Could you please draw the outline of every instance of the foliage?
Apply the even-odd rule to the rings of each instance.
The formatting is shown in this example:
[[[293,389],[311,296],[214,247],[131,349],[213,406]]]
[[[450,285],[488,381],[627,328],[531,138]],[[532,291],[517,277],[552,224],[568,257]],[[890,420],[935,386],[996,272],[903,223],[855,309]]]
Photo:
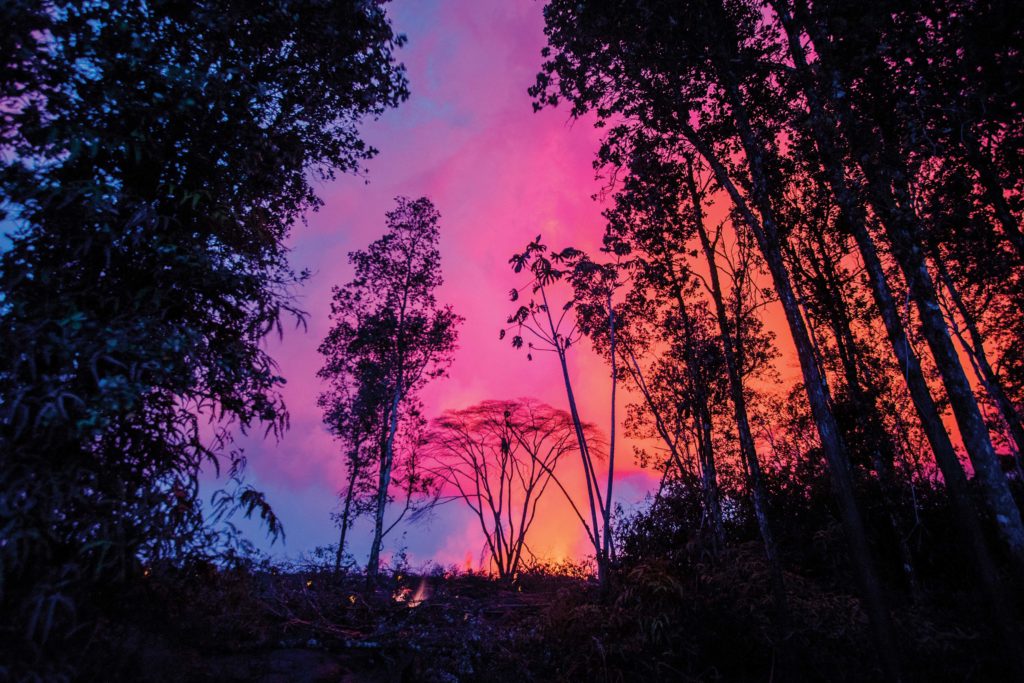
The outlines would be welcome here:
[[[415,200],[398,197],[395,209],[386,214],[387,232],[365,250],[349,253],[349,261],[355,270],[353,281],[333,289],[331,316],[334,324],[319,348],[326,361],[318,375],[330,384],[319,400],[327,425],[345,448],[350,480],[341,524],[343,533],[353,518],[348,512],[356,482],[363,478],[358,493],[368,494],[371,500],[365,507],[374,514],[374,531],[369,563],[371,576],[375,574],[383,536],[411,510],[413,498],[431,488],[417,466],[422,424],[416,395],[429,381],[445,376],[456,347],[459,324],[464,320],[448,306],[439,306],[434,292],[443,282],[440,267],[438,211],[426,196]],[[385,529],[384,518],[393,482],[404,490],[406,504],[396,519]],[[398,461],[403,476],[394,476],[396,450],[403,451]],[[375,471],[376,482],[364,480]]]
[[[1014,396],[1014,359],[1018,314],[1002,315],[1015,300],[1022,271],[1020,181],[1017,127],[1019,111],[1004,108],[1003,87],[1016,91],[1022,65],[1012,40],[1020,28],[996,32],[994,42],[979,41],[978,20],[1019,14],[1013,3],[924,2],[840,3],[793,0],[695,0],[683,4],[658,0],[553,0],[545,6],[547,45],[532,94],[537,108],[567,102],[575,119],[591,114],[606,131],[595,165],[619,191],[609,222],[609,237],[625,243],[624,257],[639,249],[661,260],[663,269],[703,275],[693,264],[692,231],[704,214],[698,195],[729,202],[719,217],[740,244],[756,245],[755,269],[762,261],[782,310],[801,366],[800,393],[769,392],[810,405],[802,417],[813,434],[789,434],[806,440],[786,464],[796,476],[782,484],[815,496],[793,504],[812,511],[831,506],[813,485],[824,461],[849,551],[832,570],[853,569],[875,632],[874,645],[889,678],[899,678],[899,660],[880,573],[894,554],[902,557],[904,587],[913,596],[918,590],[914,559],[918,518],[916,487],[936,470],[941,471],[955,523],[956,543],[968,548],[979,597],[990,607],[1007,651],[1014,652],[1020,618],[1010,598],[1017,590],[1001,582],[981,522],[990,522],[1019,576],[1024,563],[1024,524],[998,444],[1024,443],[1020,395]],[[750,402],[731,371],[729,394],[737,419],[702,421],[721,434],[737,429],[759,525],[764,530],[768,486],[758,485],[756,445],[744,430],[741,403]],[[672,370],[706,367],[689,391],[698,400],[721,374],[708,359],[692,353],[669,360]],[[711,289],[729,370],[743,315],[724,323],[722,292]],[[752,406],[762,417],[760,450],[774,449],[773,434],[785,430],[785,412]],[[704,191],[693,190],[694,167],[708,170]],[[908,444],[917,441],[935,461],[925,465]],[[968,472],[954,448],[957,439],[971,462]],[[664,438],[666,430],[650,400],[647,406]],[[985,515],[974,509],[979,492]],[[948,407],[957,429],[941,413]]]
[[[486,401],[465,409],[447,411],[433,421],[428,435],[430,463],[427,468],[436,477],[438,499],[459,499],[473,511],[483,532],[491,563],[499,579],[511,582],[517,580],[520,567],[532,554],[527,543],[528,531],[535,520],[540,499],[552,482],[567,495],[555,471],[561,459],[578,448],[573,422],[568,413],[531,399],[520,399],[513,401]]]
[[[9,242],[0,259],[0,529],[0,597],[4,614],[24,625],[34,601],[64,599],[84,583],[122,578],[158,558],[176,559],[188,544],[202,542],[204,523],[199,493],[200,467],[217,468],[233,428],[279,434],[289,423],[278,390],[284,380],[259,342],[291,318],[303,322],[290,291],[306,277],[288,267],[285,239],[297,219],[320,205],[311,181],[355,170],[376,152],[359,138],[358,124],[407,97],[404,72],[392,53],[405,39],[394,36],[381,4],[372,2],[195,2],[5,2],[5,37],[0,79],[0,177]],[[248,489],[237,492],[242,506],[275,524],[262,497]],[[3,633],[7,647],[20,648],[21,628]]]
[[[646,510],[620,525],[619,547],[626,551],[606,593],[601,594],[590,572],[571,562],[526,567],[515,589],[493,577],[441,568],[395,574],[371,590],[361,576],[340,576],[331,571],[328,554],[310,563],[286,565],[246,558],[221,568],[199,561],[180,567],[156,565],[111,597],[107,617],[90,636],[92,644],[81,672],[92,679],[145,681],[192,679],[271,681],[285,669],[293,679],[384,676],[426,681],[637,681],[652,680],[735,681],[777,679],[856,681],[878,680],[861,602],[850,592],[850,578],[818,571],[843,545],[827,515],[798,522],[782,512],[780,519],[788,555],[796,558],[786,576],[792,613],[787,632],[778,632],[773,622],[769,572],[751,527],[740,518],[728,521],[731,545],[718,559],[684,546],[673,536],[647,535],[658,547],[631,538],[637,529],[694,529],[699,523],[699,489],[666,491],[664,505]],[[1001,681],[1008,677],[997,641],[987,638],[989,616],[972,604],[955,556],[942,554],[924,567],[925,599],[895,606],[901,645],[910,679],[961,680],[974,674]],[[925,555],[943,549],[939,533],[947,525],[940,491],[923,492],[921,518],[931,540],[920,548]],[[832,539],[807,544],[806,537]]]

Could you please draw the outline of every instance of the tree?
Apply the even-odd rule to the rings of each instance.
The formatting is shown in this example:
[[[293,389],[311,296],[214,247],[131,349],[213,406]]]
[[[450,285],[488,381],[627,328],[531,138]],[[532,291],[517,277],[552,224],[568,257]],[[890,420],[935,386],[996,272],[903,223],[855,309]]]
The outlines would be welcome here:
[[[516,330],[511,341],[513,348],[523,348],[523,332],[530,334],[534,340],[527,343],[529,361],[534,351],[553,352],[558,358],[575,431],[588,494],[589,520],[581,519],[594,551],[600,585],[606,586],[609,566],[614,556],[614,546],[612,530],[612,498],[614,478],[615,396],[617,377],[615,343],[615,315],[611,300],[617,284],[617,270],[609,265],[598,265],[572,246],[546,256],[548,249],[539,235],[523,252],[512,256],[510,262],[516,274],[526,270],[533,277],[522,289],[529,288],[534,298],[519,307],[506,321],[509,327],[500,330],[500,337],[505,338],[508,329]],[[590,320],[597,314],[606,320],[611,349],[611,412],[607,483],[603,489],[598,478],[596,464],[601,451],[592,448],[585,425],[579,413],[568,370],[567,353],[571,347],[582,339],[584,333],[579,320],[570,314],[579,302],[574,299],[568,300],[557,314],[551,310],[547,292],[551,285],[568,279],[576,290],[580,279],[588,281],[587,291],[598,299],[600,313],[595,313],[593,301],[588,308]],[[512,302],[519,300],[519,289],[512,289]]]
[[[672,413],[685,408],[693,417],[707,503],[718,530],[722,527],[712,434],[714,406],[724,406],[731,400],[742,468],[745,473],[753,509],[772,574],[774,597],[779,614],[784,618],[786,601],[781,562],[768,517],[768,502],[747,408],[746,378],[767,363],[770,353],[752,302],[752,246],[743,242],[743,233],[735,230],[735,261],[722,256],[725,222],[712,231],[705,223],[711,179],[698,179],[699,164],[692,156],[676,159],[653,138],[638,145],[629,161],[629,173],[615,197],[615,206],[604,214],[609,220],[605,239],[616,244],[615,250],[624,255],[634,275],[625,326],[633,336],[641,326],[651,327],[657,332],[640,334],[637,343],[665,350],[656,364],[648,387],[635,356],[631,357],[634,378],[657,422],[662,422],[658,412]],[[719,260],[732,265],[732,285],[728,293],[723,286]],[[677,407],[664,410],[664,400],[655,401],[658,394],[678,397],[668,401]],[[698,243],[705,263],[695,262],[694,242]],[[724,532],[718,531],[717,542],[724,543]],[[705,279],[696,269],[708,271]],[[699,295],[702,288],[710,301]]]
[[[791,54],[796,56],[803,91],[811,108],[810,131],[823,161],[834,192],[843,207],[868,267],[877,271],[874,242],[864,223],[864,208],[855,204],[845,177],[854,163],[865,179],[857,185],[889,243],[892,254],[907,283],[908,298],[915,302],[922,332],[942,380],[966,448],[997,527],[1020,572],[1024,566],[1024,523],[1002,472],[975,397],[957,353],[939,303],[935,280],[927,265],[926,227],[914,206],[914,181],[921,159],[915,144],[909,142],[921,123],[901,112],[919,104],[914,90],[917,76],[903,72],[865,48],[863,27],[871,26],[895,33],[894,50],[901,53],[914,44],[913,36],[899,35],[905,28],[893,25],[887,13],[866,15],[840,46],[823,31],[830,22],[841,18],[841,13],[814,15],[801,3],[798,16],[785,6],[776,5],[787,36]],[[824,87],[812,77],[799,37],[806,30],[830,83]],[[901,103],[900,115],[878,114],[882,89],[890,112],[893,99]],[[849,70],[860,65],[869,75],[854,88]],[[837,87],[844,92],[844,97],[822,96],[822,92],[834,92]],[[848,149],[852,163],[847,163],[840,152]],[[885,296],[880,281],[876,286],[876,296]],[[891,92],[887,84],[894,80],[899,85]],[[890,324],[890,337],[900,332]],[[955,479],[952,465],[944,466]],[[943,445],[936,455],[947,452]]]
[[[536,518],[539,501],[552,481],[565,492],[554,471],[562,457],[578,449],[573,421],[569,414],[532,399],[519,399],[512,401],[489,400],[465,409],[447,411],[433,421],[428,439],[432,446],[428,470],[435,475],[439,488],[438,495],[443,499],[447,489],[451,498],[460,499],[474,512],[480,526],[492,564],[500,580],[511,582],[516,579],[525,553],[530,552],[527,543],[528,532]],[[571,498],[566,494],[577,515],[583,519]]]
[[[381,399],[381,368],[353,353],[332,353],[334,339],[355,337],[356,331],[341,320],[320,347],[320,353],[326,356],[325,364],[318,372],[318,376],[324,379],[347,377],[345,382],[334,381],[318,398],[318,404],[323,411],[323,422],[344,448],[346,481],[341,498],[341,510],[336,517],[340,533],[335,555],[335,573],[340,571],[344,558],[348,531],[359,516],[370,511],[369,501],[373,492],[374,435],[380,431],[380,412],[373,408]]]
[[[799,108],[797,134],[812,141],[815,156],[809,162],[820,168],[840,210],[844,227],[852,234],[864,262],[873,296],[895,355],[948,490],[961,536],[970,549],[981,590],[1007,643],[1014,641],[1016,628],[969,496],[967,480],[901,319],[869,221],[880,223],[889,237],[894,256],[907,281],[907,301],[915,300],[924,332],[966,446],[996,525],[1020,572],[1021,516],[998,464],[976,402],[952,344],[937,301],[933,278],[924,257],[928,249],[910,198],[915,166],[920,161],[922,144],[911,141],[932,137],[919,134],[933,127],[918,118],[918,112],[930,110],[921,103],[921,79],[927,77],[920,67],[924,55],[882,60],[875,54],[879,29],[890,31],[896,28],[889,13],[866,14],[848,25],[840,7],[827,7],[827,12],[813,12],[805,2],[771,3],[782,29],[793,64],[796,85],[807,103]],[[929,22],[912,11],[900,17],[917,37],[896,34],[887,43],[897,52],[919,44],[921,29]],[[829,25],[840,21],[856,31],[843,30],[843,40],[837,41]],[[949,92],[940,98],[942,111],[960,96]],[[869,74],[852,89],[851,69]],[[976,58],[979,45],[975,42],[962,51]],[[809,64],[807,48],[812,48],[820,63]],[[964,128],[963,140],[972,148],[970,128]],[[957,39],[950,39],[944,48],[957,52]],[[901,63],[911,67],[893,71],[890,66]],[[932,130],[942,138],[944,125]],[[893,99],[902,104],[893,113]],[[993,106],[991,111],[998,116],[1001,107]],[[1006,236],[1013,242],[1013,229]]]
[[[197,479],[202,465],[218,466],[233,427],[280,433],[288,419],[277,389],[283,380],[259,342],[290,317],[303,320],[289,291],[305,278],[288,267],[286,237],[297,220],[320,205],[311,180],[357,170],[376,152],[359,138],[358,124],[407,98],[404,71],[392,54],[405,40],[393,34],[382,4],[370,2],[202,1],[191,3],[115,0],[111,2],[5,2],[5,48],[0,63],[0,176],[6,220],[15,227],[0,261],[0,521],[6,539],[0,548],[3,612],[86,581],[123,576],[154,556],[177,553],[204,526]]]
[[[1024,527],[993,433],[1011,446],[1020,430],[1020,392],[1013,396],[1020,335],[1021,231],[1020,112],[1014,103],[1021,74],[1019,5],[1006,1],[892,0],[872,4],[786,0],[695,1],[682,4],[650,0],[581,2],[552,1],[545,7],[549,45],[534,91],[537,107],[570,101],[575,117],[593,111],[609,130],[596,161],[619,180],[652,138],[671,158],[700,157],[714,178],[714,190],[729,195],[735,217],[757,243],[792,332],[810,404],[853,552],[862,592],[876,627],[876,646],[890,677],[898,674],[877,576],[865,557],[867,534],[855,493],[861,476],[874,476],[890,511],[899,510],[890,461],[909,426],[881,411],[902,397],[888,377],[875,378],[875,368],[898,367],[957,514],[953,516],[976,569],[982,591],[1009,648],[1016,628],[970,498],[976,486],[1018,574]],[[872,357],[879,349],[856,338],[860,325],[875,339],[884,328],[891,353]],[[843,276],[845,255],[854,253],[863,264],[863,279]],[[975,472],[970,483],[956,451],[955,439],[961,440]],[[1000,415],[987,423],[978,394],[982,388]],[[958,427],[956,435],[943,423],[947,404]],[[964,369],[965,357],[975,368],[974,384]],[[982,26],[1000,22],[989,41]],[[958,338],[968,355],[958,354],[953,338]],[[914,348],[918,325],[924,348]],[[866,292],[876,308],[859,303]]]
[[[405,442],[408,448],[400,449],[402,425],[408,423],[411,436],[418,431],[417,393],[431,380],[445,376],[456,347],[458,326],[464,320],[448,306],[438,306],[434,292],[441,284],[438,212],[426,197],[414,200],[398,197],[395,209],[386,214],[387,233],[364,250],[349,253],[349,261],[355,270],[352,282],[334,289],[331,317],[334,325],[320,347],[326,363],[319,374],[332,387],[320,397],[326,420],[348,451],[350,474],[363,471],[362,443],[365,439],[373,455],[368,460],[377,473],[372,492],[373,536],[367,570],[370,580],[377,576],[383,537],[397,522],[385,529],[384,520],[395,472],[397,451],[405,450],[403,487],[407,501],[399,520],[410,508],[410,498],[425,487],[414,466],[420,441],[414,436]]]
[[[594,111],[603,125],[613,123],[598,158],[602,164],[622,167],[623,155],[637,132],[648,132],[703,159],[719,187],[728,194],[745,230],[753,237],[769,272],[795,345],[807,396],[829,468],[860,589],[870,615],[881,664],[891,679],[899,676],[891,622],[854,489],[847,450],[834,415],[825,375],[816,357],[783,254],[786,225],[781,224],[777,200],[785,174],[778,139],[779,122],[770,114],[784,109],[770,69],[778,44],[770,32],[759,31],[761,9],[746,3],[691,2],[683,12],[677,3],[641,0],[623,2],[554,0],[546,6],[546,60],[532,90],[538,108],[568,99],[575,117]]]

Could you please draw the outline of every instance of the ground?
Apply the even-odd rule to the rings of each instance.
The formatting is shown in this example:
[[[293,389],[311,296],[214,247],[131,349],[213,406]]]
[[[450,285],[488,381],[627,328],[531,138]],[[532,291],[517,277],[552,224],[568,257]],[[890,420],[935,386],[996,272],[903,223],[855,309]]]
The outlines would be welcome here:
[[[481,575],[445,571],[388,573],[374,588],[359,574],[336,575],[327,569],[236,568],[194,567],[187,571],[154,572],[116,598],[122,608],[95,630],[81,679],[153,682],[204,681],[377,683],[408,681],[431,683],[530,681],[878,681],[867,620],[854,594],[827,578],[786,573],[790,612],[782,624],[774,610],[757,544],[746,544],[714,560],[692,562],[658,558],[620,568],[604,591],[577,566],[525,572],[514,585]],[[969,620],[971,593],[948,590],[895,602],[894,614],[908,681],[1004,681],[1001,656],[978,618]]]

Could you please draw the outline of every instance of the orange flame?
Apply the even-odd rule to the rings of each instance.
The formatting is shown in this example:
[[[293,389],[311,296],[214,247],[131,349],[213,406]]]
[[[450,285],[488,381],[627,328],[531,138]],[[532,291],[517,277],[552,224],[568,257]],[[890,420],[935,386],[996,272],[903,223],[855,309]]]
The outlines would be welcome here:
[[[432,594],[432,589],[426,578],[421,578],[420,583],[414,593],[409,587],[404,587],[398,590],[393,596],[395,602],[405,603],[411,608],[417,607],[430,598]]]

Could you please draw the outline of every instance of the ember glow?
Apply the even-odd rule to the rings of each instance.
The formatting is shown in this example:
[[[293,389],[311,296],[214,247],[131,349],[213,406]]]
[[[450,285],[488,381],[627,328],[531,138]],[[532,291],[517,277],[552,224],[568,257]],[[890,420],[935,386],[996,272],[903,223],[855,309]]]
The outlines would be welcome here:
[[[717,680],[1024,680],[1020,642],[1024,595],[1024,123],[1024,3],[1014,0],[839,3],[796,0],[542,0],[266,0],[261,2],[27,1],[3,4],[0,109],[0,669],[16,680],[166,680],[374,679],[484,681],[700,678],[713,670]]]
[[[419,606],[429,599],[433,593],[433,589],[426,577],[422,577],[419,582],[415,590],[409,587],[404,587],[397,590],[393,595],[393,601],[400,603],[404,603],[410,608],[414,608]]]

